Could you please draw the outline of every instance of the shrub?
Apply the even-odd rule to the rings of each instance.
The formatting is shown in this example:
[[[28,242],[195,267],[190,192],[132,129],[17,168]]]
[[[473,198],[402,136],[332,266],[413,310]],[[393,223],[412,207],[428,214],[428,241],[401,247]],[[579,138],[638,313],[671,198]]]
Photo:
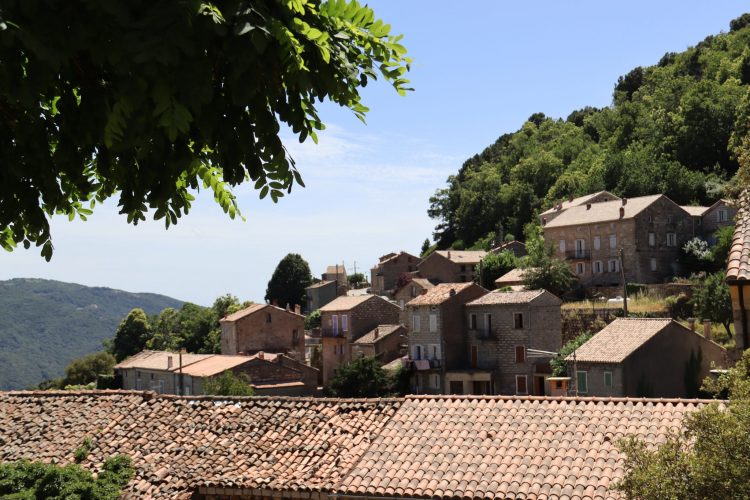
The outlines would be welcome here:
[[[694,312],[693,303],[689,297],[683,293],[678,294],[680,295],[666,297],[665,303],[671,317],[677,319],[686,319],[694,316]]]

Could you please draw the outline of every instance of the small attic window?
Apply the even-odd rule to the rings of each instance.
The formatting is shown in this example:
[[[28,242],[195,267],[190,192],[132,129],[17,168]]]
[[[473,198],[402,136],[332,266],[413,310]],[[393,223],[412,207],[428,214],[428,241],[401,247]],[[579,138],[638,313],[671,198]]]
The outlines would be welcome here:
[[[267,313],[266,316],[266,323],[271,323],[272,321],[272,317],[270,313]]]

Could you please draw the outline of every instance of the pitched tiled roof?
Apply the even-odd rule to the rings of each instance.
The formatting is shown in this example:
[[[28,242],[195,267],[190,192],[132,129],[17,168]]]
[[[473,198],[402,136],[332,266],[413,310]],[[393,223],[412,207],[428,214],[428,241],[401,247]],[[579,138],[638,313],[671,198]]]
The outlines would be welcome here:
[[[412,306],[435,305],[441,304],[453,296],[472,286],[478,286],[470,282],[468,283],[441,283],[426,291],[426,293],[419,295],[405,305]]]
[[[402,325],[378,325],[376,328],[365,334],[354,342],[356,344],[372,344],[383,339],[388,336],[398,331],[402,328]],[[377,332],[377,338],[376,335],[376,330]]]
[[[740,198],[739,207],[735,220],[735,230],[731,247],[729,253],[726,276],[728,280],[741,280],[745,281],[750,280],[750,190],[746,190]]]
[[[304,315],[298,314],[293,311],[288,310],[280,307],[269,304],[253,304],[248,307],[244,308],[221,319],[221,322],[229,322],[236,321],[247,316],[254,314],[268,307],[297,316],[304,317]]]
[[[618,318],[597,333],[588,341],[576,350],[577,361],[586,362],[619,363],[623,361],[633,352],[673,322],[672,318]],[[565,359],[573,360],[572,354]]]
[[[182,374],[198,377],[209,377],[220,374],[226,371],[236,367],[256,358],[257,354],[253,356],[225,355],[213,355],[202,360],[194,363],[182,369]],[[275,359],[275,354],[263,354],[266,356],[272,356],[271,359]],[[178,371],[176,368],[172,371]]]
[[[524,276],[528,269],[522,268],[516,268],[509,271],[495,280],[495,284],[512,283],[521,282],[524,280]]]
[[[692,216],[701,216],[711,207],[701,206],[681,206],[682,210],[683,209],[687,212]]]
[[[123,360],[113,367],[117,369],[125,369],[132,368],[150,370],[170,370],[170,365],[169,359],[171,356],[171,369],[174,370],[178,369],[180,355],[176,353],[164,351],[145,350]],[[201,360],[215,356],[210,354],[202,354],[182,353],[182,364],[183,368]]]
[[[118,391],[0,393],[0,463],[25,458],[61,464],[73,462],[73,452],[87,436],[92,440],[91,451],[81,466],[99,472],[105,458],[118,454],[130,455],[134,461],[135,477],[126,487],[125,496],[140,498],[185,498],[198,487],[253,488],[255,496],[272,496],[269,492],[282,492],[296,498],[305,490],[368,496],[407,496],[427,498],[491,498],[548,497],[612,498],[618,495],[607,489],[623,476],[623,455],[616,449],[616,440],[631,433],[652,443],[662,441],[669,432],[677,429],[685,415],[705,405],[706,401],[478,396],[414,396],[403,399],[353,400],[291,398],[178,397]]]
[[[561,303],[560,299],[545,290],[542,289],[538,290],[508,291],[495,290],[466,304],[468,306],[494,305],[515,304],[527,304],[544,295],[548,295],[550,299],[557,303]]]
[[[566,210],[545,225],[544,228],[558,227],[619,220],[624,219],[629,219],[634,217],[664,195],[652,195],[648,196],[637,197],[628,199],[625,205],[622,205],[622,201],[618,200],[596,203],[591,209],[587,209],[586,205],[574,206]],[[624,208],[624,215],[620,218],[620,208]]]
[[[439,250],[433,253],[439,254],[457,264],[477,264],[486,256],[488,252],[481,250]]]
[[[343,265],[335,266],[337,265],[333,265],[331,266],[327,266],[325,274],[330,275],[345,275],[346,271]]]
[[[313,284],[305,288],[308,289],[313,289],[322,287],[336,283],[335,281],[323,280],[321,281]]]
[[[614,199],[619,200],[620,198],[606,191],[601,191],[592,194],[588,194],[580,197],[575,198],[571,200],[566,200],[560,203],[561,209],[559,210],[555,208],[558,204],[547,210],[541,214],[543,216],[560,211],[565,210],[574,206],[578,206],[586,203],[593,198],[602,194],[607,194],[611,195]]]
[[[378,296],[367,294],[362,295],[346,295],[340,296],[320,308],[320,312],[331,311],[348,311],[368,300],[375,298]]]

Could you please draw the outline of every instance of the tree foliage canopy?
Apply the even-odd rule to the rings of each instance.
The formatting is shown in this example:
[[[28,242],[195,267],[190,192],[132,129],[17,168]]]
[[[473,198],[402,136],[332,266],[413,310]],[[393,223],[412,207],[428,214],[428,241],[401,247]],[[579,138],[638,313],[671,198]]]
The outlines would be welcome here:
[[[238,210],[230,187],[251,181],[262,198],[269,196],[274,202],[303,180],[279,138],[281,127],[288,127],[302,142],[324,128],[316,109],[317,103],[327,100],[348,108],[363,121],[367,110],[358,91],[379,75],[403,95],[408,88],[405,76],[410,63],[400,37],[390,35],[390,26],[375,18],[374,11],[354,0],[278,0],[263,2],[232,0],[215,4],[198,0],[173,1],[73,2],[10,0],[0,8],[0,164],[0,245],[7,249],[37,244],[47,260],[53,255],[48,220],[54,214],[85,218],[96,204],[117,195],[120,209],[131,224],[145,219],[150,209],[169,226],[189,211],[194,198],[191,192],[201,187],[209,189],[223,210],[234,218]]]
[[[428,214],[438,222],[433,236],[440,248],[451,248],[457,241],[469,249],[490,234],[522,234],[523,226],[559,200],[607,189],[617,195],[628,197],[663,193],[681,205],[714,202],[719,196],[716,188],[731,182],[741,160],[743,138],[750,130],[750,26],[747,14],[732,22],[732,31],[709,37],[683,52],[666,54],[657,65],[636,68],[620,78],[615,85],[612,106],[600,109],[588,107],[572,112],[566,120],[550,118],[536,112],[515,132],[502,135],[494,143],[466,161],[431,198]],[[745,186],[750,175],[745,174]]]
[[[203,385],[203,392],[207,395],[232,396],[254,396],[254,390],[250,384],[250,380],[248,376],[244,374],[236,375],[232,372],[228,370],[217,376],[212,377],[206,380]]]
[[[279,307],[301,305],[305,303],[305,288],[312,284],[312,275],[308,263],[303,259],[301,255],[294,253],[289,253],[280,261],[273,273],[271,278],[268,283],[265,296],[265,300],[269,302],[276,302]]]
[[[477,264],[475,271],[475,276],[481,286],[487,289],[494,289],[495,285],[495,280],[506,273],[520,265],[520,261],[513,252],[507,250],[497,253],[489,253],[483,258],[480,264]]]
[[[392,392],[392,380],[381,367],[377,359],[373,357],[364,356],[355,359],[339,368],[330,384],[330,391],[337,397],[378,397],[387,395]]]
[[[724,326],[728,335],[731,335],[730,326],[733,320],[731,299],[730,295],[729,288],[725,281],[725,274],[722,270],[718,272],[708,275],[697,288],[694,293],[693,299],[695,312],[702,319],[707,319]]]

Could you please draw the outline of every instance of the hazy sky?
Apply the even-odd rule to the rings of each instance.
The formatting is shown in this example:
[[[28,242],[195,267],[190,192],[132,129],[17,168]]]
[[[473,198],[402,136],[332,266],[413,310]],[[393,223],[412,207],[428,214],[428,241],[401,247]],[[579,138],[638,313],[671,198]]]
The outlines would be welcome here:
[[[481,151],[503,133],[515,131],[534,111],[565,118],[572,110],[588,105],[609,106],[616,78],[638,65],[654,65],[665,52],[683,50],[709,35],[728,30],[728,23],[747,8],[742,1],[595,1],[453,2],[417,0],[402,2],[380,0],[368,2],[396,33],[405,33],[404,42],[414,60],[410,77],[416,91],[402,98],[380,81],[365,88],[365,104],[372,108],[365,127],[346,110],[324,105],[321,112],[328,126],[317,146],[310,141],[301,145],[289,135],[285,140],[307,184],[274,205],[269,199],[260,201],[249,185],[235,190],[247,222],[229,220],[206,193],[202,193],[190,214],[166,232],[160,222],[129,226],[112,203],[99,208],[88,222],[55,219],[51,225],[55,252],[51,263],[44,262],[36,249],[0,253],[0,278],[39,277],[139,292],[156,292],[206,305],[227,291],[245,299],[262,301],[267,283],[278,261],[289,252],[301,253],[317,276],[330,264],[345,262],[348,271],[369,269],[383,253],[401,250],[418,252],[424,238],[430,236],[435,223],[427,217],[428,199],[467,158]]]

